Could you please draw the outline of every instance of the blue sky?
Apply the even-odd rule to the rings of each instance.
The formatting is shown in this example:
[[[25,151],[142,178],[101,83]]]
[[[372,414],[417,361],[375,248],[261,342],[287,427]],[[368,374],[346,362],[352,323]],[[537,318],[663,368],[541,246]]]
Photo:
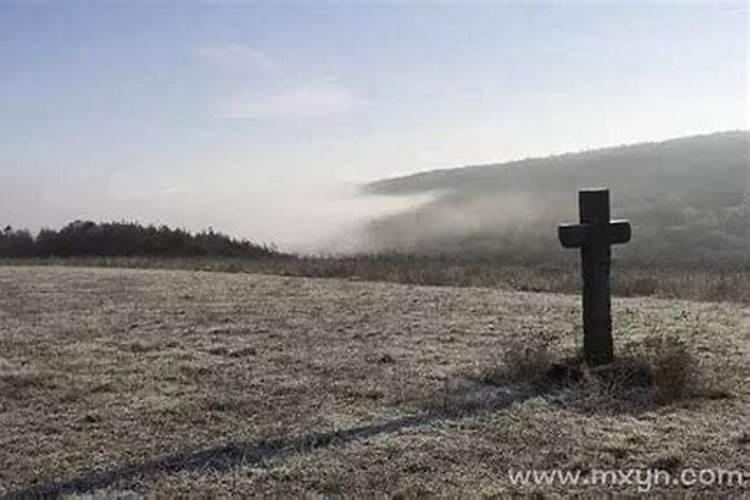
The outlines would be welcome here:
[[[359,182],[421,170],[482,163],[728,129],[747,129],[750,115],[748,100],[748,24],[750,5],[746,2],[435,2],[429,3],[319,2],[17,2],[0,0],[0,223],[24,227],[55,226],[76,218],[129,219],[200,229],[209,225],[242,236],[299,248],[322,234],[331,235],[366,216],[398,208],[398,203],[353,198],[349,187]]]

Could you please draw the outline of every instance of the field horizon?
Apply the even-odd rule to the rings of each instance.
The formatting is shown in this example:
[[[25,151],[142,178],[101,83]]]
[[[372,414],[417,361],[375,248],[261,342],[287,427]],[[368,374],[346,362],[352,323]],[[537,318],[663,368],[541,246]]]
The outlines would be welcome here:
[[[383,253],[311,257],[278,254],[257,258],[230,257],[128,257],[0,258],[0,266],[40,266],[93,267],[135,269],[165,269],[239,273],[256,273],[290,277],[327,278],[433,286],[460,287],[480,287],[510,291],[579,294],[582,286],[580,264],[577,259],[564,263],[554,263],[550,265],[510,265],[490,259],[464,259],[453,256],[436,256]],[[712,265],[700,266],[641,266],[615,260],[612,270],[612,294],[621,297],[647,297],[719,302],[750,303],[750,267],[742,268]]]

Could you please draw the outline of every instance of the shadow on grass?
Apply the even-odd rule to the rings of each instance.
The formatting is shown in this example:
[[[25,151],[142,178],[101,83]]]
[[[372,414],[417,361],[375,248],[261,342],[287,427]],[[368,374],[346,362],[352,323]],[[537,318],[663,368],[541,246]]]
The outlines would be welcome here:
[[[142,463],[122,466],[101,472],[95,472],[66,481],[42,484],[13,493],[8,498],[51,498],[65,494],[90,492],[115,485],[125,488],[158,475],[199,470],[227,471],[238,466],[260,464],[266,461],[338,446],[384,434],[388,434],[437,422],[457,420],[487,411],[497,411],[539,396],[549,396],[569,409],[590,413],[614,414],[623,413],[637,413],[692,398],[707,398],[711,399],[731,397],[729,392],[709,391],[701,380],[697,362],[684,349],[684,345],[672,339],[656,339],[653,358],[643,355],[624,355],[609,367],[589,369],[576,357],[558,360],[543,349],[510,349],[505,363],[498,367],[485,367],[470,378],[457,377],[455,385],[446,387],[419,403],[422,412],[388,421],[341,430],[253,442],[239,442],[196,451],[188,450]]]
[[[342,445],[383,434],[387,434],[440,421],[457,420],[486,410],[499,410],[539,395],[544,391],[530,390],[526,385],[491,386],[473,384],[460,386],[448,392],[444,391],[423,404],[421,413],[384,422],[329,432],[315,433],[297,437],[284,438],[255,442],[241,442],[199,450],[188,450],[142,463],[121,466],[100,472],[93,472],[67,481],[46,483],[11,493],[7,498],[11,499],[32,498],[54,498],[67,494],[86,493],[116,485],[122,488],[126,488],[138,482],[163,474],[200,470],[226,471],[238,466],[258,464],[265,461]]]

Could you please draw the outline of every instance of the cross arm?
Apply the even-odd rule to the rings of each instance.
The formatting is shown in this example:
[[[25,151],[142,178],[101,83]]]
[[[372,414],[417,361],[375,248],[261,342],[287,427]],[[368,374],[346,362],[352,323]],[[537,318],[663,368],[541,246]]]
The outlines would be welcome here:
[[[613,220],[610,224],[610,240],[611,244],[616,244],[627,243],[631,238],[631,227],[630,223],[626,220]]]
[[[561,224],[558,228],[558,237],[563,247],[568,248],[579,248],[587,244],[591,228],[591,224]]]
[[[563,247],[568,248],[579,248],[588,244],[590,240],[592,231],[594,230],[594,224],[585,223],[579,224],[563,224],[558,227],[558,237]],[[625,243],[631,240],[631,227],[629,222],[625,220],[614,220],[609,223],[610,239],[610,244],[614,244]]]

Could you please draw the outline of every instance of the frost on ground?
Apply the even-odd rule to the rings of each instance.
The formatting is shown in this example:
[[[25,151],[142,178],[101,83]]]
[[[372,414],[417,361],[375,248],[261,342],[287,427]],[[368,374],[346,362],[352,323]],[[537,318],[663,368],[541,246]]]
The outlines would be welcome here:
[[[750,471],[750,383],[750,307],[735,304],[639,299],[614,300],[615,345],[624,352],[666,337],[681,339],[705,376],[720,379],[722,389],[663,401],[604,393],[590,394],[590,386],[532,383],[522,377],[503,377],[506,363],[527,346],[544,346],[549,357],[563,359],[580,343],[579,303],[577,297],[473,288],[426,287],[346,281],[184,271],[148,271],[83,268],[0,267],[0,494],[119,494],[396,495],[400,496],[564,492],[566,486],[511,485],[509,469],[556,469],[586,472],[596,469],[661,468],[717,468]]]

